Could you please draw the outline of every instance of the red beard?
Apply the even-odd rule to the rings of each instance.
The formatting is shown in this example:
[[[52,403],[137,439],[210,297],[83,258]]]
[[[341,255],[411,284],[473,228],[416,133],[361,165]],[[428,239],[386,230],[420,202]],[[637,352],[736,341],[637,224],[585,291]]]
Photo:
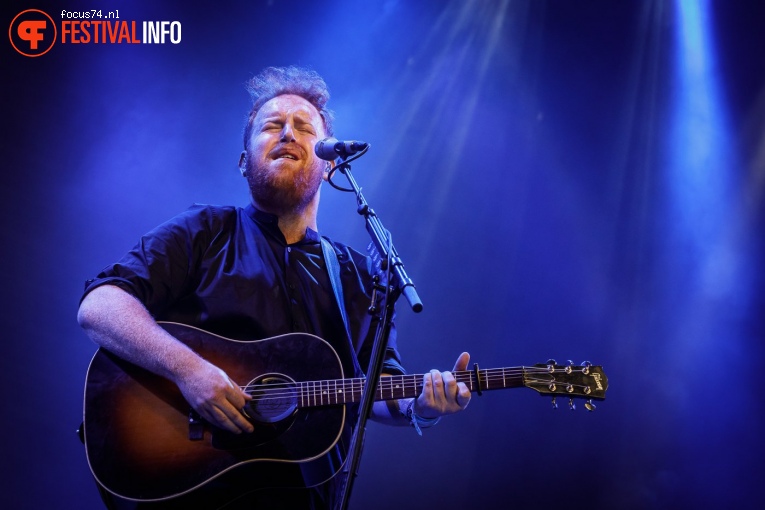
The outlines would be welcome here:
[[[322,179],[322,171],[315,169],[304,169],[293,171],[286,170],[279,172],[267,167],[259,167],[255,165],[250,165],[248,159],[247,166],[247,180],[250,192],[256,204],[268,212],[279,215],[302,210],[313,200],[320,187]]]

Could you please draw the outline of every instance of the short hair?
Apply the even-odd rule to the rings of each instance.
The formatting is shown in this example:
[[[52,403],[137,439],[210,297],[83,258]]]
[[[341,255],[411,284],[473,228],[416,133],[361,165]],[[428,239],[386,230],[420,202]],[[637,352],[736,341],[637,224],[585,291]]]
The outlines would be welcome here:
[[[295,66],[287,67],[268,67],[248,81],[247,89],[251,96],[253,103],[244,132],[244,146],[247,150],[252,128],[252,123],[260,108],[267,102],[277,96],[290,94],[302,97],[315,107],[323,120],[326,136],[333,136],[332,123],[334,115],[326,106],[330,96],[328,88],[324,80],[319,74],[312,70]]]

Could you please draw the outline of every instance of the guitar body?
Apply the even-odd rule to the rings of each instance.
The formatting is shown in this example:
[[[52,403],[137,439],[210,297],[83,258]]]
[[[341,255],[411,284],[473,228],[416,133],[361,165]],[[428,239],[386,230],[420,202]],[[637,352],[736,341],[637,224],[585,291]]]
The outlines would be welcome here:
[[[345,443],[346,409],[344,405],[303,408],[295,406],[293,396],[288,393],[281,403],[253,407],[248,415],[254,417],[255,433],[235,435],[190,419],[191,408],[173,383],[99,349],[91,362],[87,376],[84,400],[85,445],[90,468],[98,483],[111,493],[126,499],[141,501],[158,501],[185,494],[221,476],[234,475],[236,470],[247,471],[248,491],[263,487],[283,486],[285,477],[294,479],[297,471],[300,476],[295,485],[313,487],[336,475],[344,460],[334,445]],[[299,333],[250,342],[230,340],[189,326],[171,323],[160,323],[168,332],[224,371],[239,385],[343,378],[341,363],[332,347],[325,341],[312,335]]]

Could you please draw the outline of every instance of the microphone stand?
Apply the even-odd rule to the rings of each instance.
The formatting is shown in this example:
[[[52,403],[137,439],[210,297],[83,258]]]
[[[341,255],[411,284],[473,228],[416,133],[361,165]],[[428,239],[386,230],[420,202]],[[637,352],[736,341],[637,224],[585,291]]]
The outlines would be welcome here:
[[[366,228],[379,255],[382,269],[388,272],[387,286],[383,286],[376,280],[370,313],[378,313],[377,300],[378,291],[385,291],[385,308],[378,324],[366,379],[360,401],[358,421],[350,444],[345,470],[345,481],[340,499],[335,509],[344,510],[348,507],[353,484],[358,471],[362,446],[363,446],[366,424],[374,402],[374,393],[377,389],[379,381],[392,324],[394,304],[403,293],[414,313],[419,313],[423,306],[415,289],[414,283],[405,271],[403,263],[392,242],[390,233],[385,229],[377,216],[369,206],[351,172],[350,161],[364,154],[368,148],[365,148],[359,155],[339,163],[333,171],[340,171],[347,179],[352,189],[341,188],[332,183],[331,176],[328,182],[338,189],[355,192],[358,206],[357,212],[366,219]]]

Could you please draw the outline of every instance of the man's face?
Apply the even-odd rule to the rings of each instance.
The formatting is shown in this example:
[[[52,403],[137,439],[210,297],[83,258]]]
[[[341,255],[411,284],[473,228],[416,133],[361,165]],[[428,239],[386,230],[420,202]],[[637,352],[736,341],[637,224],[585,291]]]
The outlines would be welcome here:
[[[315,107],[302,97],[294,95],[280,95],[263,104],[252,122],[252,131],[246,155],[247,180],[255,203],[265,210],[278,214],[294,211],[307,205],[315,196],[321,183],[326,164],[314,154],[314,145],[325,136],[323,121]]]

